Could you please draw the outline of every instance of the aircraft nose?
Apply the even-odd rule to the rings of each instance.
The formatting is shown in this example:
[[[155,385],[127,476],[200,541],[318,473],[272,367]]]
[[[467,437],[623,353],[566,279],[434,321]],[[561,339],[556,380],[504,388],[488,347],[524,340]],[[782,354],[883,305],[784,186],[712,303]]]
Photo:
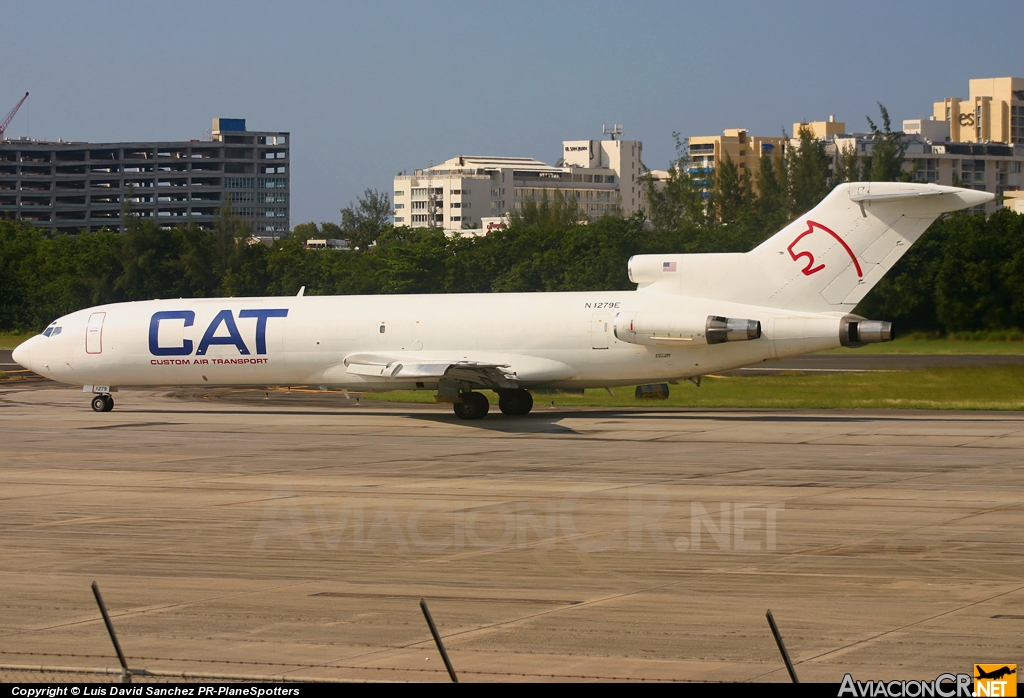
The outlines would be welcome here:
[[[12,355],[14,362],[27,369],[32,370],[30,355],[30,351],[27,340],[13,350]]]

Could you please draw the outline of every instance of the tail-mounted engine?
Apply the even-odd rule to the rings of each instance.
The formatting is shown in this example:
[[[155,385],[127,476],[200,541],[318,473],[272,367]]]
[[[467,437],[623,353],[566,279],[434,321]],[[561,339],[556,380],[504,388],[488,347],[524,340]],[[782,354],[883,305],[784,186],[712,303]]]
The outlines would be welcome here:
[[[757,339],[761,337],[761,324],[757,320],[729,318],[719,316],[691,317],[670,316],[658,313],[634,313],[624,312],[616,315],[614,322],[614,335],[621,341],[644,345],[681,346],[701,344],[716,344]]]
[[[717,316],[709,316],[706,321],[705,332],[706,339],[708,344],[716,344],[734,341],[741,341],[757,339],[761,338],[761,323],[756,320],[728,318]]]
[[[840,326],[839,338],[842,345],[848,347],[860,347],[870,343],[890,341],[894,339],[891,322],[867,320],[860,316],[850,314],[843,317]]]

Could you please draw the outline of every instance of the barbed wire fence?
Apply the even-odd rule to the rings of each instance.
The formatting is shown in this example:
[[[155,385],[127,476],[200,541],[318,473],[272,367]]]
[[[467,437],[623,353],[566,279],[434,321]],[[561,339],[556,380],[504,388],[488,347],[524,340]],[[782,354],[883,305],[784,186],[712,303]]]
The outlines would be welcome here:
[[[251,684],[368,683],[385,683],[406,681],[392,677],[396,674],[417,673],[441,680],[446,671],[449,680],[457,684],[459,680],[425,600],[420,598],[420,608],[445,669],[394,668],[374,666],[347,666],[332,664],[329,668],[382,673],[381,678],[336,678],[296,675],[291,672],[328,668],[322,664],[304,664],[296,663],[133,656],[132,660],[146,661],[202,663],[256,667],[269,672],[278,669],[280,673],[225,673],[147,669],[130,667],[119,641],[97,585],[93,581],[92,590],[119,661],[120,667],[80,666],[42,664],[0,663],[0,683],[104,683],[247,683]],[[545,679],[646,681],[643,677],[504,671],[464,671],[460,673],[479,677]],[[768,609],[766,617],[792,683],[800,682],[772,613]],[[7,651],[0,650],[0,654],[12,656],[70,659],[105,659],[105,655]],[[666,679],[651,679],[660,683]]]
[[[36,665],[0,664],[0,681],[10,683],[152,683],[210,682],[215,683],[342,683],[365,682],[366,680],[313,677],[299,677],[263,675],[233,674],[136,669],[125,672],[120,668],[88,667],[72,667]]]

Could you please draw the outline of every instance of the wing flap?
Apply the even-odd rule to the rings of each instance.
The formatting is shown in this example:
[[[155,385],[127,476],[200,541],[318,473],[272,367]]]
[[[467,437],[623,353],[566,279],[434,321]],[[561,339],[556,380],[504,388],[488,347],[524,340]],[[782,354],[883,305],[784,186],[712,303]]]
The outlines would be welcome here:
[[[397,364],[393,377],[412,378],[421,378],[440,377],[444,376],[452,364],[449,362],[440,361],[442,362],[418,362],[414,363],[404,362]]]
[[[456,361],[429,358],[413,359],[407,356],[390,356],[382,354],[357,353],[348,356],[342,361],[348,373],[397,380],[421,379],[430,378],[463,381],[488,387],[513,388],[517,386],[515,373],[508,364],[503,364],[462,360]]]
[[[353,374],[367,376],[372,376],[376,377],[383,376],[387,369],[387,365],[361,364],[355,363],[347,366],[347,372]]]

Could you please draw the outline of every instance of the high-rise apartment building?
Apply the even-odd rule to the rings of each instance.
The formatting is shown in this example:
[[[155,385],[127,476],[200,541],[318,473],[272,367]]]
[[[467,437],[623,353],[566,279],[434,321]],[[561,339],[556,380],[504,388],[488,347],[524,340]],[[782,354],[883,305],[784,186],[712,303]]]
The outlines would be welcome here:
[[[230,201],[232,212],[251,225],[253,234],[262,237],[281,237],[289,232],[290,164],[290,138],[287,132],[246,130],[245,119],[215,119],[209,140],[114,143],[49,142],[25,139],[0,141],[0,217],[21,219],[55,234],[123,228],[122,212],[126,207],[135,215],[156,221],[164,227],[190,223],[211,228],[219,210]]]
[[[993,142],[1011,145],[1024,145],[1024,78],[1003,77],[973,79],[969,80],[969,97],[965,100],[954,96],[933,104],[933,116],[935,120],[948,122],[950,130],[950,139],[955,142]]]
[[[782,137],[751,136],[746,129],[726,129],[721,136],[695,136],[689,138],[689,161],[690,173],[698,185],[710,186],[713,173],[727,156],[737,167],[741,175],[745,173],[756,174],[762,155],[769,155],[773,158],[783,156],[787,145],[787,139]]]

